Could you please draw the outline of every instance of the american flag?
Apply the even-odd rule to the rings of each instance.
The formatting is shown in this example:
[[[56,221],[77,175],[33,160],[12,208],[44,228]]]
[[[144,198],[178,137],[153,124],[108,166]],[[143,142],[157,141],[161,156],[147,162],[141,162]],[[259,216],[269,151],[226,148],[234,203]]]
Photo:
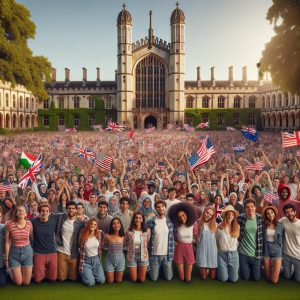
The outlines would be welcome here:
[[[66,128],[65,131],[66,133],[77,132],[76,128]]]
[[[216,153],[212,143],[209,137],[207,135],[205,139],[202,143],[199,149],[196,154],[192,155],[188,160],[189,164],[190,164],[191,170],[193,170],[197,167],[209,161],[212,155]]]
[[[24,190],[26,187],[34,182],[37,176],[41,171],[43,167],[42,155],[40,154],[38,157],[28,170],[23,176],[20,180],[19,184],[18,186],[22,189]]]
[[[287,148],[296,146],[300,146],[300,132],[298,131],[294,131],[292,132],[282,132],[282,146],[283,148]]]
[[[124,131],[125,130],[125,126],[121,124],[117,124],[116,122],[112,122],[111,120],[109,121],[108,122],[106,130],[110,130],[118,132]]]
[[[264,195],[264,200],[270,204],[275,204],[272,202],[275,202],[273,201],[277,199],[277,198],[270,190],[269,192],[265,192]]]
[[[188,124],[184,124],[183,126],[183,130],[184,129],[187,131],[191,132],[195,131],[195,128],[192,126]]]
[[[10,192],[12,191],[12,187],[10,183],[6,184],[2,182],[0,184],[0,192]]]
[[[98,167],[108,171],[110,171],[112,162],[113,160],[113,158],[109,156],[104,156],[106,157],[102,160],[98,159],[96,159],[96,164]]]
[[[83,159],[93,163],[95,162],[95,154],[92,150],[85,148],[80,147],[78,150],[78,156]]]
[[[246,170],[259,171],[263,170],[264,165],[263,161],[261,161],[251,164],[246,165],[245,168]]]
[[[154,132],[156,128],[154,127],[156,126],[152,126],[150,127],[146,129],[145,128],[145,132],[149,133]]]
[[[233,146],[232,149],[234,152],[244,152],[246,149],[247,148],[243,145],[239,145],[237,146]]]
[[[207,122],[198,124],[197,127],[197,128],[201,128],[200,129],[209,127],[209,121]]]

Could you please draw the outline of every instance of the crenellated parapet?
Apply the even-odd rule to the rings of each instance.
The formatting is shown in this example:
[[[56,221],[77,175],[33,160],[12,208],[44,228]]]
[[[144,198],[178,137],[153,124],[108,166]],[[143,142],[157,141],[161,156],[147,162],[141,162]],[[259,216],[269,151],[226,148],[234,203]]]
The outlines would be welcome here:
[[[153,46],[154,46],[168,52],[170,51],[170,43],[158,37],[154,36],[153,39]],[[149,42],[149,38],[147,37],[146,37],[139,40],[132,44],[132,51],[134,52],[144,47],[148,47]]]

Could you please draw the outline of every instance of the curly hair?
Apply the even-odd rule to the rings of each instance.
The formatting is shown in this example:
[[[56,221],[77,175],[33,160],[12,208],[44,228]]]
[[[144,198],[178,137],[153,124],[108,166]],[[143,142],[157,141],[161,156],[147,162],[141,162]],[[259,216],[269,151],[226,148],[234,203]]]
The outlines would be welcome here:
[[[173,205],[169,208],[168,212],[168,216],[171,220],[175,227],[178,227],[183,224],[181,224],[178,218],[178,212],[182,211],[186,213],[187,217],[187,220],[185,225],[188,227],[193,226],[194,224],[197,220],[197,213],[195,207],[192,205],[184,202]]]

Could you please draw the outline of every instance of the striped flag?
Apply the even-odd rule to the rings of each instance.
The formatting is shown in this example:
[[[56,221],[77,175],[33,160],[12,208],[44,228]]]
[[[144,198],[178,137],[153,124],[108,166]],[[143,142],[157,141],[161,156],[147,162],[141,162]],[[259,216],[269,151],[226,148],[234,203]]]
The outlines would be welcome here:
[[[10,183],[7,183],[7,184],[3,182],[1,182],[0,185],[0,192],[10,192],[12,191],[12,187]]]
[[[198,128],[202,129],[205,128],[209,127],[209,121],[207,122],[198,124],[197,127]]]
[[[282,146],[283,148],[287,148],[296,146],[300,146],[300,132],[298,131],[294,131],[292,132],[282,132]]]
[[[102,160],[98,159],[96,159],[96,164],[98,167],[108,171],[110,171],[112,162],[113,160],[113,158],[109,156],[104,156],[106,157]]]
[[[203,142],[202,142],[200,147],[196,154],[192,155],[188,160],[189,164],[190,164],[191,170],[193,170],[197,167],[209,161],[212,155],[216,153],[212,143],[209,137],[207,135],[205,139]]]
[[[93,163],[95,162],[95,154],[92,150],[85,148],[85,149],[81,147],[78,150],[78,156],[83,159]]]
[[[263,170],[264,166],[264,165],[263,161],[258,161],[260,162],[257,162],[253,164],[249,164],[245,166],[245,168],[246,170],[259,171]]]
[[[23,165],[26,169],[30,169],[29,168],[34,162],[37,158],[36,156],[31,154],[27,152],[22,152],[21,155],[21,157],[19,161],[19,165]]]
[[[232,149],[234,152],[245,152],[246,148],[244,145],[239,145],[237,146],[233,146]]]
[[[265,191],[263,198],[264,196],[264,200],[270,204],[274,204],[273,201],[274,203],[274,199],[275,201],[277,197],[270,191],[266,192]]]
[[[241,130],[242,135],[246,138],[249,139],[254,142],[258,142],[257,141],[259,137],[259,133],[256,129],[244,126],[243,126]]]

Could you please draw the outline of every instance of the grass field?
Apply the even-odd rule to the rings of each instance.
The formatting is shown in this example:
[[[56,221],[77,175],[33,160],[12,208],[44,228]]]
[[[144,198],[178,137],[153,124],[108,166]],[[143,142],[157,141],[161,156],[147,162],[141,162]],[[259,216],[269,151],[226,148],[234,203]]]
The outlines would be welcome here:
[[[235,284],[208,280],[203,282],[195,273],[192,282],[188,283],[179,282],[176,276],[170,283],[162,279],[155,283],[148,280],[143,284],[135,283],[130,283],[127,277],[122,284],[102,285],[98,285],[90,288],[84,286],[79,282],[74,283],[68,282],[51,284],[49,283],[36,284],[32,283],[30,287],[17,287],[10,283],[5,286],[0,288],[0,300],[20,300],[24,299],[37,300],[54,300],[69,299],[73,300],[78,299],[82,300],[103,299],[158,299],[171,300],[176,299],[187,300],[200,299],[207,300],[214,299],[223,300],[238,299],[243,300],[248,299],[281,300],[300,300],[300,284],[293,281],[281,279],[277,285],[273,285],[262,279],[258,282],[240,280],[239,282]]]

